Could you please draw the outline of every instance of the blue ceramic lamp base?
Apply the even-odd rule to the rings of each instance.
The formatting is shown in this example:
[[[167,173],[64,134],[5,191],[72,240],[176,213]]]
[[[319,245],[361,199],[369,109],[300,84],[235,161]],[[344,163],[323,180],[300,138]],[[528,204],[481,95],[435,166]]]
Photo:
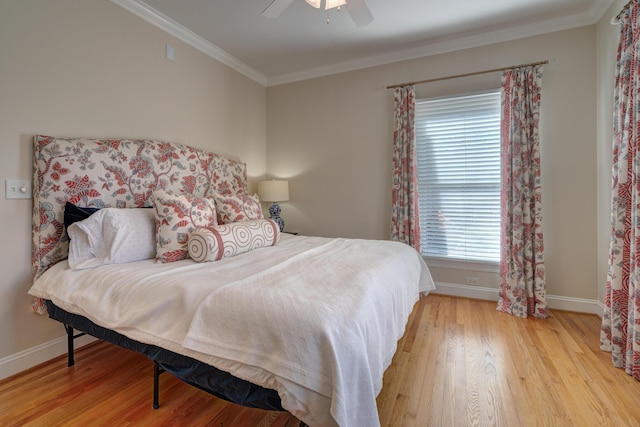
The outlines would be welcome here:
[[[270,219],[277,223],[281,232],[284,230],[284,226],[285,226],[284,220],[280,217],[281,209],[277,203],[278,202],[273,202],[269,208]]]

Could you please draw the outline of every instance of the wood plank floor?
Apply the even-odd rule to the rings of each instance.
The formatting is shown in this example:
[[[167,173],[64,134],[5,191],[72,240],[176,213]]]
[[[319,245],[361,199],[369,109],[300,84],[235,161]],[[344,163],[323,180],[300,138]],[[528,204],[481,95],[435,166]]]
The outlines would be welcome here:
[[[413,312],[392,364],[385,374],[383,389],[377,399],[381,426],[640,426],[640,383],[612,366],[609,353],[600,351],[598,346],[600,319],[593,315],[553,311],[548,320],[520,319],[495,311],[495,303],[432,294],[420,300]],[[246,426],[278,427],[298,425],[297,420],[289,414],[243,408],[225,402],[184,384],[167,374],[161,376],[161,406],[157,411],[151,408],[152,365],[145,357],[100,341],[77,351],[76,367],[66,368],[66,358],[59,358],[0,382],[0,425],[5,426]]]

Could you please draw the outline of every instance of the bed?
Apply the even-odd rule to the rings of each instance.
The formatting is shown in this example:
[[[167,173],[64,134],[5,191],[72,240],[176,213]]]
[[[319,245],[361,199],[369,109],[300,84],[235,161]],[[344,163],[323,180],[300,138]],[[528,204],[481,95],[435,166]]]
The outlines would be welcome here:
[[[419,296],[435,288],[428,269],[418,252],[404,244],[384,241],[296,236],[281,233],[262,217],[258,199],[247,192],[246,166],[241,162],[184,145],[148,140],[59,138],[39,135],[34,138],[33,285],[29,292],[34,297],[33,308],[73,328],[142,353],[180,379],[217,396],[242,405],[289,412],[310,426],[379,426],[375,399],[382,386],[382,375],[390,363],[410,313]],[[195,262],[198,256],[189,257],[189,238],[200,220],[210,222],[209,211],[225,224],[203,228],[220,250],[207,258],[211,262]],[[79,260],[80,228],[107,233],[95,239],[107,255]],[[69,205],[96,210],[83,220],[65,227],[65,212]],[[146,228],[152,217],[156,254],[150,258],[145,238],[134,238],[135,233]],[[184,201],[196,215],[175,215],[179,201]],[[138,222],[129,233],[124,231],[134,216]],[[111,232],[106,230],[109,217],[115,218]],[[254,243],[242,243],[248,234]],[[189,233],[184,223],[193,220]]]

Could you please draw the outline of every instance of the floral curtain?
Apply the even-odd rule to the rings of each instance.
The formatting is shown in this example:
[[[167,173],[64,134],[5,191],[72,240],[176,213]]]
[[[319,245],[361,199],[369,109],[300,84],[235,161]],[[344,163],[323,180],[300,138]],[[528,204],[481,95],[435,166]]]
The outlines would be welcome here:
[[[415,89],[413,85],[394,88],[394,123],[393,146],[392,212],[391,239],[408,244],[413,247],[419,252],[421,243],[419,221],[417,173],[416,169],[414,124],[415,112]]]
[[[542,64],[505,70],[502,75],[502,117],[501,128],[502,150],[501,229],[502,249],[501,255],[500,294],[497,309],[524,318],[529,316],[548,318],[546,299],[543,233],[542,226],[542,215],[541,178],[539,140],[539,118],[541,99]]]
[[[638,140],[640,127],[640,115],[637,110],[640,99],[640,29],[638,19],[638,4],[634,1],[620,19],[620,34],[618,48],[614,95],[611,220],[611,232],[605,303],[601,331],[600,346],[602,350],[610,351],[614,366],[624,368],[628,374],[640,381],[640,211],[638,207],[640,200],[640,157]]]

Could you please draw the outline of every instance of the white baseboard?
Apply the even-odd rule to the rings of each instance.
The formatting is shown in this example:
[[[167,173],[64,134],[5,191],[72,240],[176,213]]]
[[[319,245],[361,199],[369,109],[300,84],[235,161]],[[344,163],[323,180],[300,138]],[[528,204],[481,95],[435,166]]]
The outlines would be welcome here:
[[[602,318],[604,306],[599,300],[592,300],[569,297],[551,295],[547,295],[547,301],[549,308],[554,309],[584,313],[595,314]]]
[[[476,286],[455,284],[440,282],[436,282],[436,288],[435,293],[446,295],[477,299],[484,300],[497,301],[499,296],[498,289],[496,288],[491,288]]]
[[[0,380],[16,374],[59,356],[67,353],[67,337],[64,336],[0,359]],[[86,335],[75,340],[75,349],[95,341],[94,337]]]
[[[549,308],[554,309],[577,312],[595,314],[601,317],[604,309],[604,304],[597,300],[593,300],[551,295],[547,295],[547,303]],[[453,296],[463,297],[484,300],[497,301],[499,297],[499,290],[495,288],[480,287],[476,286],[436,282],[436,293]]]

